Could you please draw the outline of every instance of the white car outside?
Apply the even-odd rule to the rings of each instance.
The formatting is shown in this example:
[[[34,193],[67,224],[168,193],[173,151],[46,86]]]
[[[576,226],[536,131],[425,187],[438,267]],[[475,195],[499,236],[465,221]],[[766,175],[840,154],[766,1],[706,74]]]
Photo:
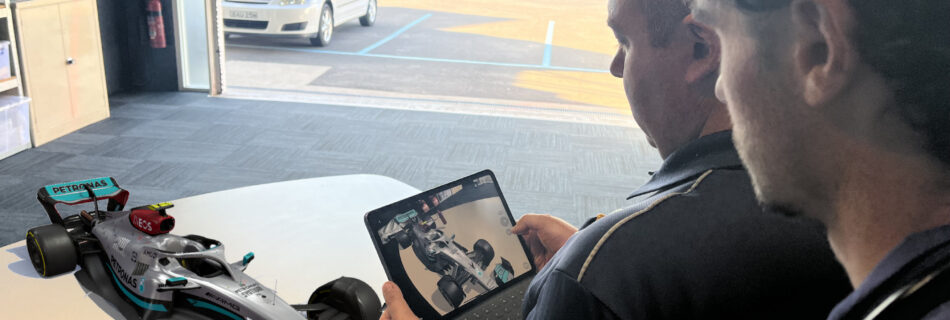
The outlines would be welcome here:
[[[359,19],[362,26],[370,26],[375,22],[377,10],[376,0],[224,0],[222,4],[225,35],[236,34],[249,35],[309,38],[311,43],[316,46],[327,46],[332,39],[334,27],[354,19]]]

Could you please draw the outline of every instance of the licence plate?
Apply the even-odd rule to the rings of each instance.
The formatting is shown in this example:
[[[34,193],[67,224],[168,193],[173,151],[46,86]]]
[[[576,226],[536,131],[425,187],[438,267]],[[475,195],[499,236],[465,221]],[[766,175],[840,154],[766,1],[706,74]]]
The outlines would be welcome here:
[[[230,12],[230,17],[233,18],[254,19],[259,19],[258,12],[252,11],[237,11],[233,10],[231,11]]]

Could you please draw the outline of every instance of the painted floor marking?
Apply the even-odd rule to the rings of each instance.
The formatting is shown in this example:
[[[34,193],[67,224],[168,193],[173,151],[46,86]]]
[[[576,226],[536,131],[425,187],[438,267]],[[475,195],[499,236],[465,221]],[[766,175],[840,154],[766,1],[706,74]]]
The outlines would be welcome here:
[[[432,16],[433,14],[429,13],[404,26],[392,34],[381,40],[365,48],[358,52],[360,54],[366,54],[380,46],[388,42],[418,24]]]
[[[327,54],[353,56],[396,59],[405,60],[453,63],[483,65],[509,67],[569,71],[589,72],[598,73],[607,73],[607,70],[584,68],[565,67],[515,63],[510,63],[455,59],[420,57],[379,54],[352,52],[328,50],[286,47],[228,44],[229,47],[235,47],[257,49],[264,49]]]
[[[542,66],[549,67],[551,62],[552,46],[553,35],[555,23],[553,20],[550,20],[548,26],[545,42],[544,56],[543,57]]]

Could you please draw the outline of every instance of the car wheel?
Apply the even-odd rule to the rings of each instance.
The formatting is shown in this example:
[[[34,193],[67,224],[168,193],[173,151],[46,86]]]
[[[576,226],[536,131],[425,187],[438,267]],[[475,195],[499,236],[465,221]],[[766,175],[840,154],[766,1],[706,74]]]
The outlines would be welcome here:
[[[341,277],[317,288],[308,299],[308,304],[325,304],[331,309],[307,311],[307,319],[330,319],[375,320],[381,317],[381,303],[375,291],[369,285],[362,281],[354,278]],[[342,313],[349,317],[341,317],[338,313]]]
[[[325,3],[322,9],[318,20],[319,24],[318,31],[315,37],[310,38],[310,43],[315,46],[323,47],[328,45],[332,39],[334,29],[333,10],[329,3]]]
[[[377,12],[377,0],[369,0],[366,13],[365,15],[359,18],[360,24],[365,27],[371,26],[375,23]]]
[[[490,264],[494,257],[494,252],[492,247],[487,241],[483,239],[479,239],[474,245],[473,251],[478,259],[477,261],[482,269],[486,268]]]
[[[514,278],[513,268],[510,262],[503,258],[501,258],[502,262],[496,266],[494,272],[494,276],[496,283],[500,286],[508,282]]]
[[[404,232],[399,232],[394,235],[395,239],[399,245],[400,249],[405,249],[412,245],[412,240],[409,235],[407,231],[402,231]]]
[[[461,303],[464,298],[464,293],[458,283],[455,282],[450,276],[444,276],[438,281],[437,285],[440,292],[443,296],[450,304],[453,308],[457,308]]]
[[[27,248],[31,262],[37,273],[44,277],[50,277],[58,275],[74,270],[77,264],[78,256],[76,247],[66,230],[62,225],[51,224],[31,229],[27,233],[26,238]]]

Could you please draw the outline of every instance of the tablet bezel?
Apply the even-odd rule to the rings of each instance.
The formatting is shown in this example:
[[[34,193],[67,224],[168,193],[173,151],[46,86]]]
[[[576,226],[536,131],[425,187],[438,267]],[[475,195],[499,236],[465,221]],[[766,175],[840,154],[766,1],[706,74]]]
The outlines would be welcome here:
[[[389,264],[383,254],[381,240],[375,229],[379,227],[373,222],[376,216],[390,212],[395,207],[405,206],[405,202],[412,202],[429,196],[460,184],[466,181],[487,175],[491,177],[495,190],[501,201],[512,226],[514,226],[516,222],[501,190],[500,185],[494,173],[490,170],[484,170],[473,174],[422,192],[371,211],[364,215],[364,221],[378,255],[389,280],[393,281],[392,275]],[[405,284],[397,283],[410,306],[416,315],[424,319],[448,319],[463,313],[499,292],[531,277],[536,274],[537,270],[528,246],[522,236],[516,235],[531,267],[528,271],[496,288],[489,293],[479,295],[473,300],[460,306],[443,316],[425,300],[421,293],[412,286],[412,291],[405,287]]]

